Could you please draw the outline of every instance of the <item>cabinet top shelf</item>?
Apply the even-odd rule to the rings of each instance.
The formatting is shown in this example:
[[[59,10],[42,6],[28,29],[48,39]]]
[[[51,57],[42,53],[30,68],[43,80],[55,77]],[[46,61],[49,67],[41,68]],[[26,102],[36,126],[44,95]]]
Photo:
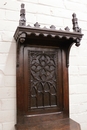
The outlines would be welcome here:
[[[43,28],[36,27],[24,26],[18,26],[15,32],[14,36],[15,40],[17,40],[19,36],[23,33],[24,33],[29,36],[29,35],[34,34],[36,36],[40,36],[41,35],[45,37],[50,36],[52,37],[50,38],[54,38],[57,37],[61,39],[62,38],[66,38],[67,40],[71,38],[74,40],[78,39],[77,38],[81,40],[81,39],[83,35],[84,34],[82,34],[78,32],[72,32],[65,30],[66,31],[53,29]]]
[[[51,27],[49,28],[45,27],[41,28],[39,23],[37,21],[32,28],[30,25],[26,25],[25,11],[26,13],[24,6],[26,5],[22,4],[21,3],[20,16],[19,25],[16,30],[14,36],[14,37],[17,42],[19,38],[20,39],[21,36],[22,38],[27,36],[27,37],[33,34],[37,37],[40,36],[46,37],[45,38],[50,36],[51,40],[53,37],[53,39],[57,38],[57,39],[61,40],[65,38],[66,40],[70,40],[71,38],[71,43],[74,43],[72,42],[76,43],[76,46],[79,46],[80,45],[80,41],[83,35],[81,32],[81,28],[79,28],[78,23],[78,18],[77,20],[76,15],[74,12],[72,16],[73,17],[72,19],[73,29],[72,33],[67,25],[64,30],[60,29],[58,31],[54,25],[49,26]]]

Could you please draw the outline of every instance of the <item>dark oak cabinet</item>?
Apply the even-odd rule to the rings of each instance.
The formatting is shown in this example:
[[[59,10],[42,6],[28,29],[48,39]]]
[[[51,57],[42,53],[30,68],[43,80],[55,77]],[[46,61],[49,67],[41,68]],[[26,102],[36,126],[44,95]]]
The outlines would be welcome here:
[[[65,30],[56,30],[55,26],[51,25],[50,29],[46,28],[47,27],[41,28],[40,29],[40,25],[38,23],[34,24],[34,27],[29,26],[31,25],[26,26],[25,13],[24,4],[21,5],[21,6],[19,26],[17,28],[15,32],[14,37],[17,43],[17,72],[16,76],[17,84],[17,120],[16,129],[19,130],[61,130],[59,129],[68,130],[80,130],[79,124],[75,122],[69,118],[69,94],[68,77],[69,55],[70,49],[73,44],[76,43],[76,47],[80,45],[80,41],[82,37],[81,30],[78,26],[78,24],[77,19],[75,14],[73,14],[73,32],[70,32],[68,27],[65,28]]]

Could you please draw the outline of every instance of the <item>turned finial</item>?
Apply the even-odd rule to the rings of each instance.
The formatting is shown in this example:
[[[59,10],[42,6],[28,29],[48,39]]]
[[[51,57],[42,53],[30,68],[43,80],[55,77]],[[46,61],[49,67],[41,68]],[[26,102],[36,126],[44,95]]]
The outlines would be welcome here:
[[[22,4],[21,5],[20,15],[19,26],[26,26],[26,23],[25,12],[24,6],[26,5]]]
[[[73,30],[76,32],[80,32],[81,34],[81,28],[79,28],[78,23],[78,19],[76,18],[76,14],[74,12],[72,16],[73,17],[72,21],[73,25]]]

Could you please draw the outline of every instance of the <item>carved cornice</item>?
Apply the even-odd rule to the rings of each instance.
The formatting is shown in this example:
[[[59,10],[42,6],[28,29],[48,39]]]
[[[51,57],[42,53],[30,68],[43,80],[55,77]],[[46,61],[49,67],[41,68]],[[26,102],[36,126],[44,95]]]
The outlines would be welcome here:
[[[51,36],[53,38],[58,37],[59,39],[66,38],[68,41],[68,39],[72,39],[72,42],[77,43],[74,45],[78,46],[80,45],[80,41],[82,37],[83,34],[81,32],[81,28],[79,28],[78,23],[78,18],[77,20],[76,15],[74,12],[72,16],[73,17],[72,20],[73,26],[73,30],[71,33],[70,30],[68,26],[63,30],[61,29],[59,30],[58,31],[54,25],[51,25],[50,28],[45,28],[47,27],[41,28],[40,29],[40,25],[37,21],[34,25],[34,27],[32,27],[29,25],[26,26],[26,22],[25,13],[24,4],[21,4],[20,16],[19,25],[16,30],[15,35],[14,33],[14,37],[16,41],[20,41],[22,43],[25,41],[26,37],[26,36],[30,36],[31,34],[35,34],[33,35],[38,36],[43,35],[44,37]]]
[[[25,13],[24,4],[21,5],[20,16],[19,25],[16,30],[14,36],[14,37],[18,44],[18,53],[19,51],[19,45],[21,45],[22,43],[22,45],[27,43],[28,44],[29,44],[28,39],[31,38],[35,39],[36,37],[39,38],[39,37],[44,39],[43,40],[47,38],[47,39],[52,40],[53,40],[53,39],[57,41],[56,43],[58,43],[58,47],[62,47],[62,49],[65,49],[66,57],[66,65],[68,68],[69,64],[69,55],[70,49],[74,42],[77,47],[80,45],[80,42],[83,35],[81,32],[81,28],[79,28],[78,23],[78,18],[77,20],[76,15],[77,14],[73,13],[72,18],[73,27],[73,31],[70,31],[69,27],[67,26],[63,29],[65,30],[59,29],[59,30],[53,25],[52,24],[49,28],[45,27],[41,28],[39,23],[37,21],[32,28],[31,25],[27,25],[26,27],[26,22]],[[33,38],[32,36],[33,33]],[[57,47],[57,44],[56,45]]]
[[[51,29],[35,27],[22,26],[18,26],[20,27],[17,27],[17,29],[14,35],[14,37],[16,41],[21,38],[23,39],[24,38],[25,39],[27,34],[27,36],[30,36],[31,34],[35,34],[35,36],[38,36],[43,35],[44,37],[51,36],[53,38],[58,37],[59,39],[66,38],[67,40],[71,38],[72,38],[72,42],[76,42],[76,46],[80,45],[80,41],[83,35],[84,34],[82,34],[78,32],[72,32],[65,30],[65,31],[53,29],[51,27]]]

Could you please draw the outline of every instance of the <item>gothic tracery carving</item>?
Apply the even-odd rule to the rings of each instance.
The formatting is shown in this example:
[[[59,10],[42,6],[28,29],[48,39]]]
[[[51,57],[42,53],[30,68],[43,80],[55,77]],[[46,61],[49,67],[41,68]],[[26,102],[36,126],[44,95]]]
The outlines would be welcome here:
[[[56,64],[57,52],[46,52],[45,50],[45,54],[43,51],[33,51],[29,52],[30,59],[31,81],[31,108],[37,108],[37,107],[41,108],[48,107],[52,107],[57,105],[57,85],[56,76],[57,66]],[[46,98],[47,98],[47,100],[43,100]]]

